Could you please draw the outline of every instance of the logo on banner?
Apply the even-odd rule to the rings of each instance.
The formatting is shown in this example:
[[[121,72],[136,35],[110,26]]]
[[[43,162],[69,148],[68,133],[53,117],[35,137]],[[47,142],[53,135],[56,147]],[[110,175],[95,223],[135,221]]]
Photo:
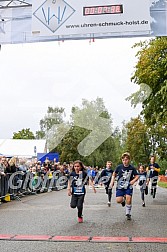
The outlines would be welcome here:
[[[75,11],[72,7],[63,0],[46,0],[41,6],[37,8],[37,10],[32,14],[50,30],[54,33],[57,29],[58,30],[61,25],[64,24]]]

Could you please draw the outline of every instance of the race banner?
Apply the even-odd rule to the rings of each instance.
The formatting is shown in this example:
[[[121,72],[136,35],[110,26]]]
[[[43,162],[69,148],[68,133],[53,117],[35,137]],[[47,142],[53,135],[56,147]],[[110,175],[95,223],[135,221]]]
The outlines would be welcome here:
[[[32,34],[42,36],[65,36],[72,35],[93,34],[97,34],[114,33],[119,35],[117,36],[129,35],[133,34],[144,35],[150,34],[151,29],[150,26],[151,19],[150,14],[150,0],[81,0],[33,0],[32,5]]]

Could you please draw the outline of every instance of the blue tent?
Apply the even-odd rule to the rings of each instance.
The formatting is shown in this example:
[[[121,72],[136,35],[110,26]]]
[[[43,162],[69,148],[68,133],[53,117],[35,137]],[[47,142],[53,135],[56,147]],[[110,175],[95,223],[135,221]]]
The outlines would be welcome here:
[[[55,158],[57,163],[59,160],[59,153],[37,153],[37,157],[38,161],[41,161],[43,163],[46,159],[47,158],[51,161],[53,161]]]

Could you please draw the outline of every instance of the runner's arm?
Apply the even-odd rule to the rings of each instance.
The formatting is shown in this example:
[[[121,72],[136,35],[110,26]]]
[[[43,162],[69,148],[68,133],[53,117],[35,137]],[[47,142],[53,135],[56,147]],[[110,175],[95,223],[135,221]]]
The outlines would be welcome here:
[[[139,179],[139,175],[135,175],[133,179],[133,180],[130,181],[130,185],[132,185]]]
[[[70,179],[68,179],[68,183],[67,190],[68,196],[71,196],[72,192],[71,191],[71,183]]]
[[[160,172],[160,168],[155,168],[154,166],[154,170],[159,173]]]
[[[113,172],[111,180],[109,187],[111,187],[111,189],[114,185],[116,174],[117,173]]]

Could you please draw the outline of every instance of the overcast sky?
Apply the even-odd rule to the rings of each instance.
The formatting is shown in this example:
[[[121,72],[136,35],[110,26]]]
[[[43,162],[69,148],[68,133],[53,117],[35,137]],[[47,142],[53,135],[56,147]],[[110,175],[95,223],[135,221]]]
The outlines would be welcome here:
[[[9,45],[2,45],[0,53],[0,92],[1,96],[0,101],[0,138],[12,138],[13,132],[17,132],[24,128],[29,128],[35,133],[39,128],[39,121],[43,118],[47,111],[48,106],[60,106],[64,107],[68,117],[71,109],[74,104],[80,106],[83,98],[90,100],[94,100],[98,97],[102,97],[106,107],[112,115],[114,126],[120,126],[123,120],[128,121],[131,117],[135,117],[140,112],[140,107],[134,110],[129,103],[124,99],[139,88],[136,84],[131,83],[130,79],[134,71],[134,67],[137,61],[135,57],[136,49],[131,48],[135,42],[139,42],[141,38],[124,38],[115,39],[96,40],[90,43],[89,40],[81,41],[50,42],[29,44]]]

